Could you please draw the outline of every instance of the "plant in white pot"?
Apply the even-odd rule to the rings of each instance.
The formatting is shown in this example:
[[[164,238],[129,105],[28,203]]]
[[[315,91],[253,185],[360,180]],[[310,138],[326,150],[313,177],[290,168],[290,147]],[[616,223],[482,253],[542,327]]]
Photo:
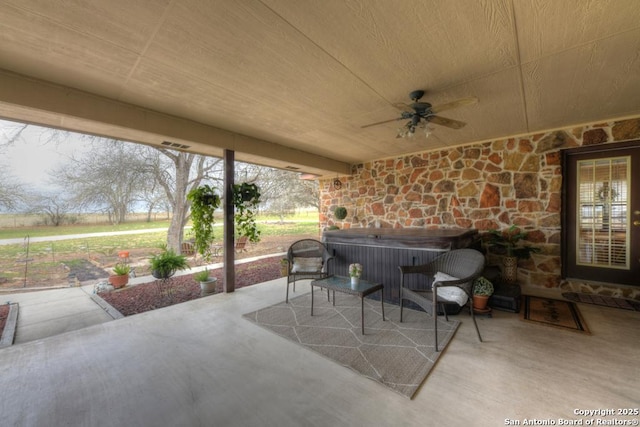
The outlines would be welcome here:
[[[352,263],[354,264],[350,264],[348,269],[352,287],[358,285],[363,271],[363,268],[361,264],[357,263]]]
[[[194,280],[200,283],[201,291],[202,295],[206,295],[214,293],[216,290],[217,278],[211,276],[209,271],[206,267],[204,270],[198,272],[193,275]]]

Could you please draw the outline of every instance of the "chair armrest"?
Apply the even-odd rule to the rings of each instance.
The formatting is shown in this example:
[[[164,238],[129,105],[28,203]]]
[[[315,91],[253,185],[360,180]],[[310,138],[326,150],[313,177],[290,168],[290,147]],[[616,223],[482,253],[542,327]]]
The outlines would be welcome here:
[[[321,272],[326,273],[328,273],[328,265],[329,261],[333,261],[334,260],[334,256],[332,255],[327,251],[325,251],[323,255],[323,264],[321,270]]]
[[[434,274],[432,266],[428,264],[421,264],[423,265],[403,266],[398,267],[402,275],[403,274]]]
[[[420,264],[422,265],[406,266],[399,266],[398,269],[400,270],[401,276],[400,287],[405,289],[405,275],[414,274],[424,274],[426,275],[433,274],[430,264]]]
[[[432,287],[442,287],[457,286],[462,285],[466,283],[471,282],[476,278],[475,276],[471,276],[469,277],[455,280],[439,281],[435,281],[432,285]]]

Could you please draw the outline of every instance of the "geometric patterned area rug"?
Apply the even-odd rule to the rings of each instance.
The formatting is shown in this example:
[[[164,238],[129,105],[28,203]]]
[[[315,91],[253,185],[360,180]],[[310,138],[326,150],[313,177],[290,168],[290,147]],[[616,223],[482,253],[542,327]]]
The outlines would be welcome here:
[[[303,346],[388,387],[408,398],[412,398],[452,338],[461,322],[454,320],[446,321],[438,319],[438,338],[441,351],[436,353],[432,318],[427,313],[404,308],[403,323],[399,322],[399,306],[385,304],[385,321],[382,320],[380,301],[364,298],[364,318],[365,336],[361,332],[361,301],[359,297],[336,292],[335,306],[328,302],[325,293],[317,294],[314,301],[314,316],[310,315],[311,294],[303,295],[278,304],[243,315],[247,319],[283,337]]]
[[[522,319],[528,321],[548,326],[574,331],[581,332],[589,334],[590,332],[579,311],[575,303],[568,301],[524,295]]]
[[[573,292],[566,292],[561,295],[566,299],[577,302],[597,305],[630,310],[640,311],[640,301],[629,300],[627,299],[607,296]]]

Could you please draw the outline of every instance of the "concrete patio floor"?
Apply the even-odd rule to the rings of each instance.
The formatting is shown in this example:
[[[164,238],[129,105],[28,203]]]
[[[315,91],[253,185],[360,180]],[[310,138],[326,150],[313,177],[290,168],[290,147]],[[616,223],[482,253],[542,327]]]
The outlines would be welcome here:
[[[80,329],[94,325],[114,320],[112,316],[90,298],[93,291],[93,285],[87,286],[9,294],[2,295],[3,303],[17,303],[19,310],[17,326],[14,338],[14,345],[20,344]]]
[[[480,317],[478,321],[485,343],[478,343],[471,320],[465,313],[457,317],[464,322],[414,399],[410,401],[377,383],[267,331],[242,318],[243,314],[284,300],[285,280],[278,280],[244,288],[233,293],[217,295],[20,344],[0,350],[0,412],[3,426],[328,426],[437,426],[505,426],[505,420],[614,418],[575,416],[574,409],[626,408],[637,407],[640,366],[637,362],[640,348],[640,313],[583,304],[578,305],[593,335],[586,335],[522,322],[516,314],[495,311],[493,318]],[[308,291],[308,286],[300,284],[298,294]]]

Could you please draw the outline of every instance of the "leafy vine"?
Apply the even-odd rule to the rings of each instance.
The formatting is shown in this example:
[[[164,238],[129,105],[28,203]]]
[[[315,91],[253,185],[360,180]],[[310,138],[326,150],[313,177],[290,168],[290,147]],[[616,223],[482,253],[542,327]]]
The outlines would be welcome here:
[[[211,247],[214,237],[214,212],[220,205],[220,197],[216,194],[215,189],[208,185],[204,185],[193,189],[188,193],[187,198],[191,203],[191,208],[192,230],[195,236],[195,240],[194,245],[196,250],[207,262],[211,256]]]
[[[234,219],[239,235],[248,237],[249,241],[256,243],[260,240],[260,230],[257,229],[257,224],[255,218],[255,210],[260,202],[260,198],[261,194],[256,184],[243,183],[241,184],[234,184],[233,189],[233,203],[235,210],[234,215]]]

